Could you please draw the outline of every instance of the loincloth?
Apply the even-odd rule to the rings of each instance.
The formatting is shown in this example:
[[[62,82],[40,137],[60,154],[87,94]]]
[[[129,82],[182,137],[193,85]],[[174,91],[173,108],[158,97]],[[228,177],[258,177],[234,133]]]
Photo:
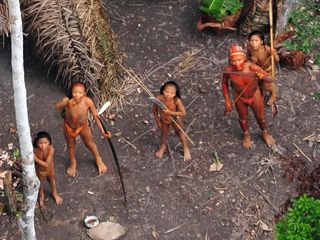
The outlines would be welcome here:
[[[80,134],[80,132],[88,126],[88,123],[86,122],[80,127],[76,129],[74,129],[68,125],[66,121],[64,121],[64,126],[67,133],[71,136],[75,138],[76,136]]]
[[[255,93],[254,93],[252,97],[248,98],[247,98],[240,96],[238,101],[240,101],[248,105],[252,105],[253,103],[253,101],[254,103],[256,99],[259,94],[259,89],[257,89]],[[235,92],[234,95],[235,99],[238,99],[238,96]]]

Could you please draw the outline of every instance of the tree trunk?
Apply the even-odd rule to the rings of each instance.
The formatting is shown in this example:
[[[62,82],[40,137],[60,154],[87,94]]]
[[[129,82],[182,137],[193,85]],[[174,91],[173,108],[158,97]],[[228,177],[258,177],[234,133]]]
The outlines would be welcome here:
[[[33,154],[33,149],[30,132],[27,109],[26,90],[24,79],[23,56],[23,45],[22,24],[19,0],[9,0],[9,12],[11,28],[12,67],[12,77],[14,93],[14,103],[17,127],[22,160],[23,182],[23,186],[24,202],[22,210],[22,216],[17,220],[22,234],[22,239],[31,240],[36,239],[34,224],[34,210],[37,199],[40,182],[36,176]]]

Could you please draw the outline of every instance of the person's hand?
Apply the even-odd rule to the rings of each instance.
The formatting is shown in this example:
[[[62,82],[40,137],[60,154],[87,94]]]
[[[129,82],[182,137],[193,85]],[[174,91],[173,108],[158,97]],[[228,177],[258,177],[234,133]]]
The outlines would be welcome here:
[[[232,104],[231,100],[225,100],[225,108],[226,112],[231,112],[232,110]]]
[[[161,110],[166,114],[171,115],[172,111],[170,111],[170,110],[166,108],[166,109]]]
[[[256,74],[257,78],[261,79],[265,77],[265,75],[261,73],[257,72]]]
[[[73,98],[68,101],[68,102],[70,106],[75,106],[76,104],[76,102]]]
[[[111,132],[107,131],[103,134],[105,136],[103,137],[110,138],[111,138],[112,135]]]

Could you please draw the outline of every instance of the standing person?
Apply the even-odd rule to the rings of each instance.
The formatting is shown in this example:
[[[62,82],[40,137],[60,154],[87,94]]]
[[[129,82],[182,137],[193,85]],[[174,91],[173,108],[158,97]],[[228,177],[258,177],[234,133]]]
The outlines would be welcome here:
[[[101,124],[100,120],[98,116],[97,110],[91,98],[86,96],[86,89],[84,84],[80,82],[75,82],[71,88],[72,98],[65,97],[59,102],[54,105],[57,110],[65,109],[65,116],[63,128],[68,150],[70,160],[70,164],[67,170],[67,174],[72,177],[75,177],[77,169],[77,164],[75,156],[75,150],[76,138],[79,134],[81,138],[86,146],[94,156],[98,171],[99,174],[103,174],[107,172],[107,167],[104,163],[101,157],[97,147],[94,141],[92,133],[88,123],[87,115],[90,110],[97,125],[101,132],[104,137],[109,137],[111,136],[110,132],[105,132]]]
[[[183,128],[183,123],[181,118],[186,115],[186,111],[184,106],[181,100],[180,92],[180,88],[175,81],[167,81],[162,86],[160,90],[160,95],[156,97],[166,106],[166,109],[162,110],[155,104],[153,106],[153,112],[157,125],[161,131],[161,140],[160,147],[155,153],[156,158],[161,158],[165,152],[167,148],[167,144],[169,133],[169,128],[171,124],[176,133],[179,137],[183,148],[184,156],[184,161],[187,161],[191,159],[191,155],[190,152],[185,135],[182,132],[170,118],[169,116],[176,117],[176,121],[179,126]]]
[[[39,190],[38,199],[39,204],[42,208],[44,205],[44,185],[46,178],[50,185],[52,197],[53,197],[57,205],[61,204],[63,199],[58,195],[56,185],[54,165],[54,150],[49,133],[42,131],[43,132],[38,132],[33,141],[34,151],[34,155],[36,171],[37,176],[40,182],[40,186]]]
[[[273,145],[275,141],[268,131],[266,126],[264,104],[258,85],[258,81],[273,81],[267,78],[268,74],[256,65],[246,60],[244,51],[239,45],[231,45],[229,52],[229,61],[230,65],[224,70],[222,81],[222,90],[224,95],[226,112],[231,112],[233,106],[234,104],[239,115],[239,123],[243,133],[243,148],[252,148],[252,143],[248,128],[248,106],[252,109],[259,126],[262,132],[262,137],[265,143],[269,146]],[[234,102],[232,103],[229,91],[229,79],[233,88]]]
[[[271,57],[272,55],[276,63],[280,62],[279,61],[279,57],[275,50],[270,48],[269,46],[265,44],[265,39],[264,35],[261,31],[255,30],[250,33],[248,38],[249,42],[249,44],[247,48],[247,58],[260,67],[269,74],[270,77],[272,77],[271,74],[272,69],[271,62]],[[277,92],[276,86],[274,82],[263,81],[262,85],[260,89],[261,90],[263,95],[263,89],[271,94],[269,100],[269,105],[271,105],[275,102],[276,98],[276,90]]]

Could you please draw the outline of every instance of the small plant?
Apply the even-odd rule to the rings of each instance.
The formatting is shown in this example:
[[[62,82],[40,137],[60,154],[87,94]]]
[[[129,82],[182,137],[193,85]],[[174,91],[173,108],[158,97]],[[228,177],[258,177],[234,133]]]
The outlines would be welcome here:
[[[295,29],[295,38],[284,41],[284,46],[291,50],[300,50],[307,54],[312,54],[316,62],[319,66],[320,60],[320,52],[319,48],[320,40],[320,16],[317,12],[319,7],[313,0],[305,0],[294,10],[290,14],[289,19],[289,23],[291,27]]]
[[[320,92],[316,92],[312,94],[313,98],[317,100],[320,100]]]
[[[305,194],[297,198],[292,201],[292,207],[288,209],[288,211],[284,219],[280,221],[276,224],[275,240],[309,240],[320,239],[320,200],[318,200]]]
[[[243,3],[238,0],[201,0],[200,6],[199,8],[201,11],[206,13],[214,17],[216,20],[221,21],[223,17],[224,17],[236,14],[243,6]]]

